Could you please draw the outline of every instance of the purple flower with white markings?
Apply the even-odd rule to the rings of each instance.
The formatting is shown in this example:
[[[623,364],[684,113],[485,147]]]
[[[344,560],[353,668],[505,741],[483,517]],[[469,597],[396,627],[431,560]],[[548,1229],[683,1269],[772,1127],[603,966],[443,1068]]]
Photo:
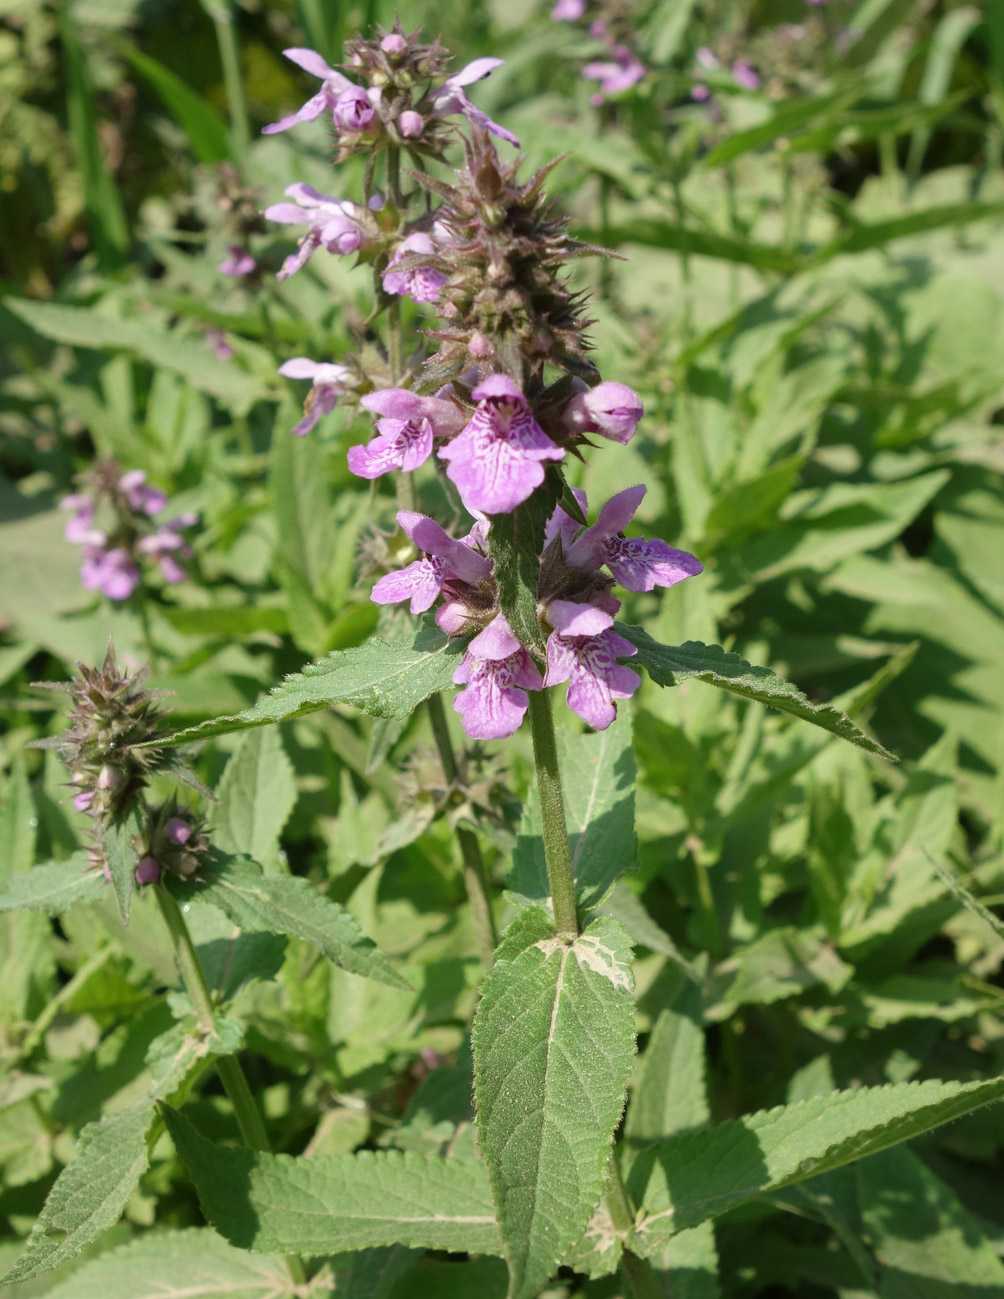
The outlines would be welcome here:
[[[485,78],[505,61],[498,58],[481,58],[467,65],[458,73],[446,81],[432,95],[433,114],[440,118],[462,113],[472,122],[482,127],[490,133],[518,147],[520,142],[516,136],[492,120],[472,103],[463,88]]]
[[[457,582],[476,585],[491,577],[491,561],[464,541],[452,538],[431,518],[416,512],[400,511],[397,515],[398,524],[420,550],[424,552],[424,557],[401,570],[386,575],[375,584],[370,598],[378,604],[395,603],[410,599],[410,611],[414,614],[424,613],[430,608],[448,583]]]
[[[353,376],[349,368],[333,363],[315,362],[306,357],[291,358],[280,366],[278,372],[285,377],[295,379],[311,379],[312,386],[304,404],[304,418],[293,428],[292,433],[297,436],[304,436],[317,424],[320,418],[334,409],[340,396],[346,391],[346,386]]]
[[[285,57],[322,81],[321,89],[294,113],[283,118],[278,122],[264,127],[262,134],[273,134],[287,130],[299,123],[314,121],[327,111],[335,112],[336,106],[342,97],[349,94],[361,94],[365,98],[365,93],[341,73],[330,67],[320,54],[305,48],[290,48],[283,51]]]
[[[596,730],[604,730],[616,717],[616,699],[627,698],[634,694],[641,682],[639,673],[616,662],[618,658],[637,654],[636,647],[612,630],[612,616],[596,607],[555,599],[548,606],[546,616],[553,629],[547,643],[547,668],[544,682],[545,688],[569,681],[566,699],[569,707]]]
[[[448,279],[447,275],[433,267],[419,266],[406,271],[393,269],[409,254],[434,255],[436,249],[432,237],[420,231],[407,236],[399,245],[382,276],[382,284],[386,293],[394,295],[409,295],[415,303],[438,301],[441,289]]]
[[[360,444],[350,448],[347,456],[349,469],[358,476],[373,479],[395,469],[411,472],[427,460],[432,451],[434,437],[453,437],[464,425],[466,416],[454,402],[438,397],[422,397],[406,389],[392,388],[374,392],[362,398],[361,405],[383,417],[377,421],[378,436],[365,445]]]
[[[585,434],[593,433],[623,444],[630,441],[644,412],[642,401],[636,392],[625,385],[615,382],[602,382],[594,387],[576,393],[562,411],[562,422],[572,431]]]
[[[297,252],[289,256],[276,276],[278,280],[286,279],[304,266],[317,248],[322,246],[331,253],[347,255],[359,250],[366,243],[367,232],[361,222],[364,212],[354,204],[321,194],[310,185],[300,182],[287,186],[284,193],[296,201],[271,205],[263,212],[266,218],[284,224],[307,225],[308,229],[299,242]]]
[[[503,614],[499,613],[468,645],[465,657],[453,674],[454,682],[467,687],[453,699],[453,707],[460,714],[467,735],[474,739],[501,739],[512,735],[521,723],[529,704],[527,690],[541,690],[543,683],[540,672],[509,626]]]
[[[491,376],[473,390],[472,397],[479,403],[471,419],[459,435],[439,451],[439,457],[450,462],[446,474],[457,486],[464,504],[468,510],[493,514],[509,512],[528,498],[544,479],[543,461],[564,459],[565,452],[552,441],[538,424],[523,393],[508,375],[497,374]]]
[[[599,107],[609,98],[630,89],[644,78],[647,69],[629,47],[619,44],[610,46],[611,59],[607,61],[598,61],[587,64],[582,71],[583,78],[600,82],[597,90],[590,98],[590,103],[595,107]]]
[[[668,588],[703,571],[703,565],[690,553],[672,548],[660,539],[626,538],[623,531],[635,514],[647,490],[643,484],[619,492],[604,505],[596,522],[564,549],[564,559],[567,565],[590,571],[605,564],[620,585],[634,592],[652,591],[656,586]]]

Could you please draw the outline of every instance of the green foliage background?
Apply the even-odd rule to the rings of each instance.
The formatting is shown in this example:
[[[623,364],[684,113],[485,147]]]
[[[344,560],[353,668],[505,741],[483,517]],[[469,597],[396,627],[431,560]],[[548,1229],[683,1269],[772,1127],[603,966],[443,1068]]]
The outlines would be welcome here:
[[[567,153],[552,182],[578,233],[625,256],[586,268],[600,370],[642,393],[648,414],[632,444],[603,446],[579,475],[593,498],[644,480],[643,529],[699,554],[707,571],[669,594],[631,596],[625,617],[662,642],[714,641],[793,680],[815,703],[835,702],[903,761],[897,766],[678,673],[673,690],[647,681],[630,710],[638,771],[632,779],[626,719],[607,787],[614,835],[635,801],[638,867],[604,904],[636,940],[641,1046],[626,1134],[638,1144],[843,1088],[939,1079],[976,1083],[1004,1072],[1002,932],[959,891],[958,880],[992,909],[1004,892],[1004,536],[1001,331],[1004,324],[1004,11],[938,0],[866,0],[809,11],[799,0],[658,0],[639,9],[639,50],[653,72],[626,100],[596,113],[577,70],[600,47],[538,5],[440,4],[434,16],[458,62],[498,53],[507,63],[475,92],[478,103],[522,137],[528,168]],[[289,438],[298,402],[275,368],[291,355],[339,360],[368,311],[368,277],[329,257],[277,285],[282,231],[256,238],[267,273],[253,289],[216,273],[227,244],[215,168],[235,161],[263,207],[295,179],[348,196],[354,167],[332,174],[321,129],[256,135],[310,91],[281,48],[306,43],[335,60],[345,34],[394,17],[391,4],[265,3],[181,2],[4,0],[0,7],[0,336],[0,683],[8,728],[0,741],[0,880],[74,853],[87,825],[69,804],[58,760],[25,747],[64,722],[28,685],[100,658],[110,635],[126,661],[149,656],[180,726],[239,711],[309,659],[362,643],[379,624],[356,554],[371,525],[393,523],[393,495],[349,476],[343,453],[367,428],[340,408],[304,440]],[[348,705],[208,743],[197,764],[221,802],[210,814],[217,844],[342,902],[410,986],[366,980],[326,961],[301,938],[243,933],[197,902],[190,918],[212,976],[235,997],[220,1035],[239,1033],[276,1150],[337,1156],[361,1148],[429,1153],[471,1150],[469,1028],[481,976],[451,835],[415,746],[430,746],[425,719],[362,718]],[[1004,1296],[1001,1120],[991,1106],[906,1146],[792,1186],[761,1177],[756,1198],[675,1236],[665,1248],[676,1296]],[[160,994],[177,982],[165,938],[143,897],[124,931],[109,897],[84,897],[58,920],[16,912],[0,931],[0,1263],[11,1263],[84,1125],[175,1087],[146,1051],[187,1009]],[[142,470],[202,520],[193,581],[149,593],[143,609],[98,604],[81,586],[56,503],[96,453]],[[63,1270],[11,1288],[11,1296],[134,1296],[165,1256],[233,1276],[231,1294],[276,1294],[278,1260],[237,1254],[203,1230],[198,1200],[168,1138],[161,1136],[123,1219]],[[535,897],[532,798],[519,830],[514,798],[527,798],[529,745],[522,735],[485,760],[453,819],[479,825],[494,879],[516,906]],[[503,1295],[506,1275],[497,1259],[460,1263],[397,1248],[335,1259],[340,1294]],[[764,73],[763,92],[738,93],[725,73],[710,77],[714,110],[689,100],[697,46],[743,50]],[[219,1141],[236,1136],[226,1099],[212,1083],[190,1095],[185,1114]],[[576,1258],[553,1293],[615,1295],[617,1277],[584,1280]],[[234,357],[221,361],[205,343],[207,328],[223,329]],[[414,2],[396,7],[406,28],[431,17]],[[566,718],[568,760],[590,744]],[[807,25],[802,42],[781,39],[784,22]],[[243,140],[241,97],[255,134]]]

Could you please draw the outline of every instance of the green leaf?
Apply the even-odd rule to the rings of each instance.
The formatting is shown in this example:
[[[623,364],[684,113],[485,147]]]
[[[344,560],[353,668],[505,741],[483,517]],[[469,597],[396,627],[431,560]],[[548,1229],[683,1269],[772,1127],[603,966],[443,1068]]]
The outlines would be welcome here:
[[[16,1263],[0,1280],[0,1286],[23,1281],[45,1273],[76,1255],[118,1219],[147,1164],[146,1136],[155,1115],[151,1103],[144,1102],[87,1125],[82,1131],[71,1163],[60,1173]]]
[[[115,47],[151,85],[187,135],[193,151],[200,162],[210,164],[221,162],[230,156],[227,124],[214,107],[159,61],[136,49],[125,41],[115,40]]]
[[[297,798],[295,777],[277,729],[259,729],[242,735],[227,764],[217,790],[219,805],[213,814],[213,842],[225,852],[247,855],[268,868],[276,861],[279,837]]]
[[[196,900],[218,907],[243,931],[287,934],[314,943],[330,959],[351,972],[408,990],[408,983],[364,934],[351,914],[316,890],[306,878],[294,876],[264,876],[258,863],[246,857],[224,857],[215,861],[205,880],[195,883],[169,882],[170,891],[180,902]]]
[[[685,226],[649,217],[640,217],[608,227],[576,229],[577,237],[587,243],[616,248],[631,243],[712,258],[793,275],[799,270],[804,259],[798,255],[769,245],[733,238],[708,230]]]
[[[866,1236],[881,1264],[880,1289],[881,1299],[952,1299],[963,1295],[978,1299],[999,1299],[1004,1293],[1004,1265],[973,1215],[967,1212],[951,1189],[906,1148],[887,1151],[863,1162],[857,1170],[859,1200]]]
[[[845,92],[838,95],[799,98],[782,105],[772,116],[752,127],[733,133],[709,151],[702,160],[701,166],[713,168],[732,160],[751,150],[773,142],[782,136],[788,137],[796,128],[805,126],[818,117],[829,117],[834,109],[838,109],[849,101],[850,96]]]
[[[569,837],[578,904],[586,909],[598,906],[621,874],[637,865],[634,828],[634,788],[636,776],[629,711],[621,708],[614,722],[603,732],[585,736],[568,730],[558,730],[558,750],[565,794],[565,816]],[[540,807],[535,786],[529,796],[518,833],[512,871],[508,879],[509,891],[518,905],[548,905],[550,895],[543,844]]]
[[[691,641],[679,646],[664,646],[652,639],[642,628],[618,624],[616,629],[639,649],[638,655],[631,662],[645,667],[652,679],[660,686],[674,686],[687,679],[695,678],[742,697],[766,704],[790,715],[809,722],[876,755],[893,762],[898,760],[836,708],[827,704],[813,704],[797,687],[777,676],[768,668],[752,665],[735,653],[726,652],[722,647]]]
[[[449,639],[431,628],[423,628],[407,643],[387,643],[375,638],[360,647],[335,652],[284,679],[269,695],[242,713],[219,717],[151,741],[155,748],[184,744],[218,735],[300,717],[338,703],[353,706],[375,716],[392,719],[405,718],[430,695],[450,686],[459,655],[463,652],[463,642]]]
[[[545,644],[538,617],[536,595],[547,520],[553,513],[563,490],[563,478],[552,468],[547,471],[544,482],[528,500],[509,513],[492,516],[489,537],[489,547],[498,586],[500,606],[516,636],[530,649],[543,652]]]
[[[283,634],[288,630],[288,619],[284,610],[279,608],[246,606],[199,608],[171,605],[161,605],[158,612],[171,626],[184,634],[198,636],[223,636],[228,637],[248,635],[261,631]]]
[[[182,1231],[161,1231],[147,1234],[85,1263],[70,1278],[47,1293],[47,1299],[183,1299],[288,1299],[296,1292],[283,1260],[253,1255],[229,1245],[209,1228],[195,1228]]]
[[[101,842],[123,925],[128,925],[135,877],[134,873],[139,857],[138,837],[143,833],[144,824],[138,803],[133,803],[127,810],[121,820],[100,830]]]
[[[146,319],[115,319],[84,307],[7,297],[3,305],[23,320],[42,337],[81,348],[122,351],[180,376],[192,385],[239,411],[247,410],[264,392],[263,386],[254,376],[231,361],[225,362],[215,357],[201,340],[177,336]]]
[[[19,756],[13,761],[0,809],[0,882],[14,875],[28,871],[32,864],[34,856],[36,813],[24,760]]]
[[[672,1004],[660,1012],[638,1065],[625,1125],[625,1137],[633,1144],[658,1140],[678,1132],[706,1126],[711,1117],[707,1096],[704,1028],[701,1012],[701,989],[688,981],[683,984]]]
[[[775,1191],[906,1141],[1004,1096],[1004,1078],[968,1083],[929,1081],[838,1092],[736,1119],[698,1133],[673,1136],[638,1155],[629,1173],[628,1188],[635,1203],[644,1205],[645,1216],[636,1230],[636,1249],[646,1255],[662,1247],[672,1234],[726,1212],[769,1191]]]
[[[165,1106],[161,1110],[177,1151],[193,1178],[206,1219],[231,1243],[265,1253],[323,1254],[393,1244],[458,1252],[501,1254],[501,1245],[486,1172],[480,1163],[405,1152],[362,1152],[354,1155],[297,1157],[265,1154],[241,1147],[222,1147],[209,1141],[183,1116]]]
[[[106,885],[102,873],[90,869],[86,854],[79,853],[65,862],[44,864],[18,874],[4,883],[0,883],[0,912],[24,909],[39,911],[51,916],[61,914],[77,899],[96,900],[104,893]]]
[[[838,993],[853,975],[853,967],[842,961],[825,935],[793,926],[782,926],[766,932],[714,968],[707,982],[705,1016],[710,1023],[725,1020],[740,1006],[750,1004],[766,1005],[798,994],[821,983],[832,993]]]
[[[533,907],[514,920],[496,954],[496,962],[484,983],[473,1032],[479,1146],[488,1163],[510,1274],[510,1299],[527,1299],[536,1295],[586,1229],[604,1187],[612,1135],[621,1115],[634,1049],[634,1012],[630,941],[620,923],[603,916],[570,944],[554,937],[550,919],[542,910]]]

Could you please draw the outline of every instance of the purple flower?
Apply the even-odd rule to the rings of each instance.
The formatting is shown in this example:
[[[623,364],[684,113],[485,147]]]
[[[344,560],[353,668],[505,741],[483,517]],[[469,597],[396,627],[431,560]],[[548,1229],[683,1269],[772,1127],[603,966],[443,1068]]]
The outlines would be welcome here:
[[[697,102],[703,102],[709,99],[711,95],[711,90],[705,83],[697,83],[692,88],[690,94],[691,99]]]
[[[511,630],[503,614],[499,613],[488,626],[469,643],[464,660],[454,672],[453,679],[456,684],[464,684],[467,688],[454,698],[453,707],[460,714],[467,735],[474,739],[501,739],[512,735],[521,723],[529,703],[527,690],[541,690],[543,684],[539,670]]]
[[[184,820],[174,816],[168,820],[164,826],[163,832],[165,837],[172,843],[179,846],[185,845],[191,837],[193,832],[192,827]]]
[[[760,78],[750,62],[745,59],[736,59],[731,66],[731,74],[736,84],[742,88],[750,91],[758,89],[761,84]]]
[[[598,89],[590,98],[591,105],[599,106],[609,97],[626,91],[643,79],[647,70],[634,53],[628,47],[621,45],[613,45],[610,51],[613,61],[598,61],[587,64],[582,71],[583,78],[600,81]]]
[[[638,394],[625,385],[614,382],[602,382],[593,388],[577,393],[568,403],[562,413],[562,420],[570,430],[582,433],[595,433],[623,444],[630,441],[645,410]]]
[[[670,587],[690,576],[703,572],[703,565],[690,553],[669,547],[662,539],[624,538],[623,530],[631,520],[646,492],[645,485],[638,485],[616,494],[602,508],[596,523],[587,529],[564,550],[564,558],[567,565],[591,571],[604,563],[619,583],[627,589],[636,592],[651,591],[657,586]]]
[[[87,811],[96,796],[96,790],[82,792],[76,795],[73,800],[73,805],[75,810],[82,813]]]
[[[178,524],[179,520],[172,520],[170,524],[166,524],[158,528],[156,532],[140,539],[136,547],[138,553],[157,563],[166,582],[170,584],[176,584],[185,580],[186,575],[184,570],[178,562],[176,556],[187,558],[192,556],[192,549],[172,524]]]
[[[219,359],[225,361],[231,360],[235,355],[234,350],[228,341],[224,331],[216,327],[212,327],[206,333],[206,343],[210,351]]]
[[[497,58],[481,58],[467,65],[458,73],[449,79],[433,94],[432,105],[435,116],[444,117],[462,113],[471,121],[478,124],[492,134],[518,147],[520,142],[517,137],[493,121],[470,101],[463,88],[487,76],[505,61]]]
[[[64,538],[71,543],[95,546],[102,546],[106,540],[106,534],[93,526],[96,503],[94,499],[84,494],[72,494],[59,501],[59,508],[72,511],[64,530]]]
[[[452,539],[432,518],[410,511],[400,511],[397,515],[398,524],[425,555],[405,568],[382,577],[374,586],[370,599],[379,604],[395,603],[410,599],[410,612],[417,614],[427,611],[437,599],[447,582],[454,581],[477,584],[491,575],[490,561],[462,541]]]
[[[377,420],[378,436],[365,445],[360,444],[350,448],[347,455],[349,469],[359,477],[373,479],[397,468],[409,473],[426,461],[431,453],[435,436],[453,437],[465,423],[465,415],[455,403],[436,397],[422,397],[405,389],[395,388],[377,391],[362,398],[361,405],[385,418]]]
[[[240,277],[253,273],[257,265],[255,258],[243,247],[232,243],[228,248],[228,257],[219,263],[217,268],[219,272],[227,276]]]
[[[695,53],[696,60],[700,66],[707,70],[714,70],[720,67],[720,63],[716,55],[707,46],[702,46],[697,49]]]
[[[263,128],[262,134],[272,134],[284,131],[301,122],[313,122],[326,111],[333,111],[340,96],[348,91],[359,91],[357,87],[343,75],[330,67],[318,53],[304,48],[290,48],[283,51],[285,56],[309,73],[322,81],[322,88],[296,112],[283,118],[278,122]]]
[[[563,554],[567,552],[581,526],[579,522],[570,515],[559,505],[546,523],[544,537],[545,548],[557,535],[561,538]],[[588,510],[587,495],[582,489],[571,488],[572,494],[585,516]]]
[[[547,617],[553,628],[547,644],[547,668],[543,684],[547,687],[569,681],[566,701],[572,710],[596,730],[604,730],[616,717],[615,699],[630,697],[639,687],[641,679],[638,673],[616,662],[617,658],[637,654],[636,647],[612,630],[612,616],[592,606],[556,600],[548,606]]]
[[[372,124],[375,114],[374,105],[366,91],[354,85],[350,85],[336,97],[333,108],[333,118],[335,126],[342,132],[348,134],[356,134],[366,131]]]
[[[475,388],[472,395],[479,404],[468,424],[458,436],[439,451],[440,458],[450,461],[447,475],[457,486],[467,510],[494,514],[508,512],[527,499],[544,480],[543,460],[561,460],[565,454],[540,428],[522,392],[508,375],[494,374]]]
[[[287,378],[312,380],[312,386],[304,405],[305,417],[293,428],[292,433],[298,436],[306,435],[317,423],[322,416],[331,412],[337,403],[339,397],[344,394],[347,381],[352,378],[352,371],[346,367],[332,363],[318,363],[304,357],[292,358],[280,366],[278,372]]]
[[[360,210],[353,204],[321,194],[308,184],[296,183],[287,187],[284,193],[297,202],[273,204],[264,211],[265,218],[287,224],[307,224],[308,230],[300,239],[297,252],[286,259],[276,278],[283,281],[304,266],[319,245],[332,253],[346,255],[358,250],[365,243],[366,233],[356,216]]]
[[[397,119],[397,127],[401,136],[406,139],[416,139],[420,137],[424,129],[424,119],[417,111],[409,109],[402,112]]]
[[[578,21],[583,17],[586,7],[586,0],[556,0],[550,14],[551,19],[557,21]]]
[[[86,588],[99,590],[110,599],[118,601],[127,599],[133,592],[140,581],[140,571],[124,548],[105,549],[88,546],[83,550],[84,562],[80,571],[81,581]]]
[[[135,879],[141,885],[156,883],[160,875],[160,866],[154,857],[148,855],[142,858],[135,869]]]
[[[408,295],[416,302],[433,302],[438,300],[442,286],[446,283],[449,277],[442,272],[430,267],[416,267],[410,270],[394,271],[394,267],[410,253],[431,256],[436,252],[434,241],[425,232],[415,232],[404,239],[395,252],[382,276],[382,284],[386,293],[394,295]]]
[[[120,476],[118,485],[132,510],[150,515],[156,514],[166,506],[167,498],[163,491],[147,484],[145,471],[137,469],[128,471]]]

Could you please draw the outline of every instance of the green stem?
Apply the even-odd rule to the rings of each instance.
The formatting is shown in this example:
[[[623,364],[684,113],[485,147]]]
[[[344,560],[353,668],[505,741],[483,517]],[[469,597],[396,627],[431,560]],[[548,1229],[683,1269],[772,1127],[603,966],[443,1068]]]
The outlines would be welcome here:
[[[551,703],[551,690],[529,692],[529,708],[537,781],[541,807],[543,844],[553,907],[556,934],[574,937],[579,933],[573,870],[567,832],[563,797]]]
[[[620,1175],[616,1154],[612,1152],[609,1160],[607,1185],[605,1189],[605,1203],[615,1230],[621,1235],[626,1235],[634,1226],[634,1213]],[[625,1247],[622,1254],[621,1265],[628,1281],[630,1290],[635,1299],[664,1299],[662,1288],[648,1260],[642,1258]]]
[[[464,880],[470,906],[475,936],[480,956],[486,968],[491,968],[495,949],[498,944],[498,934],[491,908],[490,893],[479,844],[475,833],[467,827],[457,826],[456,833],[463,863]],[[433,732],[447,785],[454,785],[458,778],[458,769],[441,694],[436,693],[428,699],[427,705]]]
[[[251,138],[250,125],[233,14],[229,0],[217,0],[205,5],[214,24],[221,61],[231,126],[231,144],[235,159],[240,163],[246,157]]]
[[[214,1004],[199,957],[181,909],[164,887],[157,885],[154,891],[170,937],[176,962],[200,1029],[208,1034],[214,1030]],[[235,1056],[221,1056],[216,1061],[217,1072],[233,1107],[236,1120],[244,1143],[253,1149],[266,1152],[270,1151],[270,1145],[263,1120],[239,1061]],[[298,1285],[306,1282],[306,1273],[302,1260],[296,1255],[287,1255],[286,1260],[292,1280]]]

